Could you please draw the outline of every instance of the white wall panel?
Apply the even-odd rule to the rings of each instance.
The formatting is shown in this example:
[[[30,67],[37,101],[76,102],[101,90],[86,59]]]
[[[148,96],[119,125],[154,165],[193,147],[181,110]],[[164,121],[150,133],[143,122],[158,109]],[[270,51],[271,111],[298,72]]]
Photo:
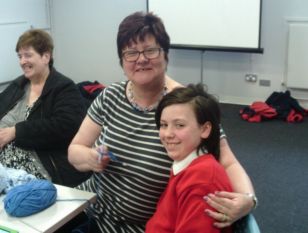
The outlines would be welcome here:
[[[20,69],[17,57],[15,50],[16,43],[19,37],[23,32],[31,27],[36,28],[40,28],[48,30],[50,27],[50,22],[49,7],[48,0],[0,0],[0,70],[0,85],[9,81],[15,78],[21,74],[21,69]]]
[[[289,22],[289,31],[288,44],[287,69],[287,75],[286,79],[287,83],[287,87],[290,88],[308,89],[308,20],[306,21],[297,21]]]

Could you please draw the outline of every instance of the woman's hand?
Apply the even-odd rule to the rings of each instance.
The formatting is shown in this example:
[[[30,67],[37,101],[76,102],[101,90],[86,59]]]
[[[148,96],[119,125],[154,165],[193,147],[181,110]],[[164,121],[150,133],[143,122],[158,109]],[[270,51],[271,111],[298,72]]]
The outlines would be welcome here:
[[[215,211],[208,209],[204,210],[209,216],[216,220],[213,225],[219,228],[223,228],[229,226],[239,219],[248,214],[252,210],[254,206],[254,202],[252,198],[246,194],[230,192],[220,191],[222,192],[215,192],[215,194],[210,194],[204,197],[205,201],[212,207],[217,211]]]
[[[98,148],[94,149],[91,149],[90,156],[88,161],[88,165],[91,170],[95,172],[102,172],[108,164],[110,160],[111,159],[107,156],[104,156],[98,149]],[[104,152],[105,154],[105,151]]]
[[[5,128],[1,128],[0,131],[0,149],[1,149],[7,144],[15,139],[15,127],[9,127]]]

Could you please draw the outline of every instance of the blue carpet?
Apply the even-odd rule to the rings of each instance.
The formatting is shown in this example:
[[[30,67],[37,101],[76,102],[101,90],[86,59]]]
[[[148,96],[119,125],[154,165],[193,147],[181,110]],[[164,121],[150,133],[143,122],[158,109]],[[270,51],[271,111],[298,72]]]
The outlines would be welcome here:
[[[259,123],[249,123],[241,119],[239,115],[239,110],[245,106],[226,104],[221,104],[222,116],[222,124],[228,138],[229,143],[232,149],[252,180],[259,200],[259,207],[253,212],[262,233],[308,233],[308,206],[307,202],[308,192],[308,117],[301,123],[288,123],[281,120],[276,120],[266,121]]]

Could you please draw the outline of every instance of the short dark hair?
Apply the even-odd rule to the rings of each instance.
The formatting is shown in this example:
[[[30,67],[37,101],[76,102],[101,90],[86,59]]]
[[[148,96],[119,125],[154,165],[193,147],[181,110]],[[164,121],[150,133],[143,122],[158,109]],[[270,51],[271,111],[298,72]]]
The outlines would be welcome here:
[[[203,152],[207,151],[212,154],[218,161],[220,153],[220,142],[220,111],[219,104],[216,98],[205,91],[202,84],[193,85],[195,84],[190,84],[186,87],[180,87],[175,89],[163,97],[158,106],[155,115],[155,119],[158,130],[160,127],[160,122],[161,116],[163,109],[170,105],[179,104],[185,104],[187,103],[191,105],[197,120],[198,124],[202,125],[208,121],[211,123],[212,127],[211,133],[207,139],[203,139],[197,149],[198,153],[200,150]]]
[[[51,69],[53,65],[53,50],[54,46],[53,41],[51,37],[46,31],[39,29],[30,29],[22,34],[19,38],[17,43],[15,51],[18,53],[21,48],[28,47],[33,47],[34,50],[42,56],[45,52],[49,52],[50,54],[49,68]]]
[[[147,35],[153,35],[157,43],[164,49],[165,57],[166,61],[168,61],[168,55],[170,44],[170,40],[169,36],[166,31],[163,23],[161,19],[157,16],[152,13],[136,12],[126,17],[121,23],[120,23],[117,36],[117,48],[121,66],[122,66],[123,62],[122,57],[122,51],[125,47],[130,45],[132,42],[136,43],[138,39],[143,41]]]

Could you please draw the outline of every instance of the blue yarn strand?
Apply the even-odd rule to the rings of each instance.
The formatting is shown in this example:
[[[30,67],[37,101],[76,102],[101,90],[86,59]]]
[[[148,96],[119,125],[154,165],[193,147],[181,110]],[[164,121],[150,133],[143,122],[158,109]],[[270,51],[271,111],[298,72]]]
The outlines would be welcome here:
[[[28,216],[43,210],[48,207],[52,205],[56,200],[57,196],[57,190],[55,186],[51,182],[47,180],[33,180],[28,183],[14,187],[7,194],[4,200],[4,207],[6,211],[9,215],[17,217],[21,217]]]

